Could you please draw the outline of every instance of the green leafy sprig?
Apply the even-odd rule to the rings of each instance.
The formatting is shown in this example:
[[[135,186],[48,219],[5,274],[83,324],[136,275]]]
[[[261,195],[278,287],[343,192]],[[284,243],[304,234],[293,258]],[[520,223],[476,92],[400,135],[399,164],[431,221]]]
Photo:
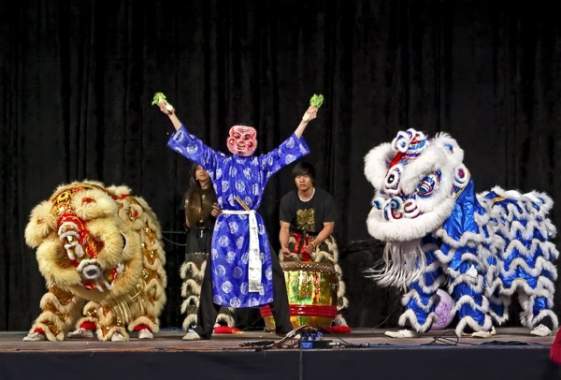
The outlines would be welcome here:
[[[314,107],[318,109],[321,107],[324,101],[324,96],[321,94],[314,94],[310,99],[310,106]]]
[[[166,102],[167,100],[167,99],[166,95],[162,92],[156,92],[153,97],[153,99],[151,105],[157,105],[157,106],[162,102]]]

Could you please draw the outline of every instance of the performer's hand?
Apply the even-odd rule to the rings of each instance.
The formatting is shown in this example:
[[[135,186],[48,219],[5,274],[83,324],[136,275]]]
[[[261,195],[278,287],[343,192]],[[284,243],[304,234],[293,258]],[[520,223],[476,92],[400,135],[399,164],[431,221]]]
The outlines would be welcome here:
[[[213,217],[216,217],[221,214],[221,210],[218,205],[217,203],[214,203],[212,207],[212,209],[210,213]]]
[[[178,131],[182,126],[182,124],[175,113],[175,109],[171,104],[167,102],[165,94],[161,92],[157,92],[154,96],[152,100],[152,105],[157,105],[162,113],[166,114],[170,120],[174,128]]]
[[[306,111],[303,116],[302,119],[303,122],[307,123],[317,117],[318,108],[314,107],[315,106],[310,106]]]
[[[164,100],[158,103],[158,105],[161,112],[169,116],[173,115],[175,112],[175,110],[173,106],[166,101]]]
[[[283,256],[285,260],[295,259],[294,258],[298,256],[297,255],[296,253],[292,253],[288,248],[282,248],[281,246],[280,252]]]
[[[317,247],[319,245],[316,240],[311,240],[307,246],[307,247],[310,253],[314,251]]]

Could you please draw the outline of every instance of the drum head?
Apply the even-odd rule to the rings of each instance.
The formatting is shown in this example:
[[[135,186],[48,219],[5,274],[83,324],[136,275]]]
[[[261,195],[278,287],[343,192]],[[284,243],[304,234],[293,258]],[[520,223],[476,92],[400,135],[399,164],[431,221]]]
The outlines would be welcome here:
[[[307,262],[289,261],[281,263],[281,266],[284,271],[298,271],[317,272],[329,274],[335,274],[335,270],[333,264],[329,263]]]

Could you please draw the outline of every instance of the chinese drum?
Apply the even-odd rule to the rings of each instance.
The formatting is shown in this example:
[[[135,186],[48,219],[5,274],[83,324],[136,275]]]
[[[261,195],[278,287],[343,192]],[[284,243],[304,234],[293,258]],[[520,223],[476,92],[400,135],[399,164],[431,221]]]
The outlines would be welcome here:
[[[291,323],[296,328],[305,325],[321,328],[330,327],[337,311],[337,277],[333,265],[329,263],[299,262],[281,262],[284,273],[287,290]],[[265,322],[265,330],[270,331],[275,331],[275,324],[270,307],[267,305],[260,308],[261,314]]]

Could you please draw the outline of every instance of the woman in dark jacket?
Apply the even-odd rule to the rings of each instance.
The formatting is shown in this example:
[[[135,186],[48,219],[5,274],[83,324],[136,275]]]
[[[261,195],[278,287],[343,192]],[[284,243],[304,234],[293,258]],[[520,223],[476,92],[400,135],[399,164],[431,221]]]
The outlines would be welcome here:
[[[180,269],[180,276],[182,280],[181,295],[184,299],[181,306],[181,313],[186,315],[181,327],[186,331],[197,324],[197,314],[200,291],[211,244],[212,232],[216,218],[220,213],[217,203],[215,193],[208,173],[199,165],[195,164],[192,169],[190,185],[184,197],[185,225],[187,233],[185,255],[185,260]],[[233,310],[228,308],[222,308],[216,320],[215,333],[233,333],[235,323]]]

